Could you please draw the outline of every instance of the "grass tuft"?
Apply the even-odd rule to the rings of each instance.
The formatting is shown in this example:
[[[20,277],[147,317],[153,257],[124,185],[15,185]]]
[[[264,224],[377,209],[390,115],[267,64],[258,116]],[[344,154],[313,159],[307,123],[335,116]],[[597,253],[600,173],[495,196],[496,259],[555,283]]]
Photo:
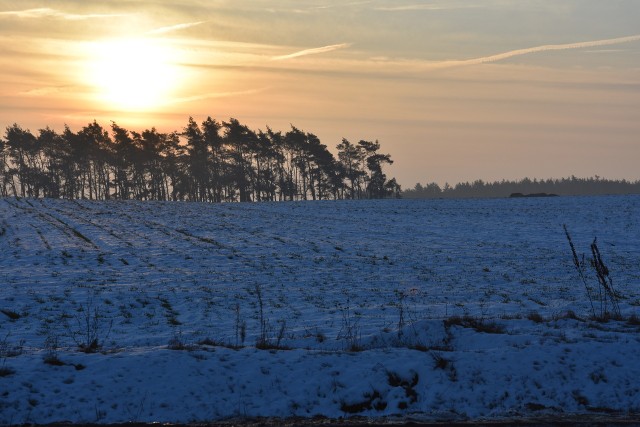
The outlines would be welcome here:
[[[633,314],[627,318],[627,324],[635,326],[640,326],[640,317],[639,317],[635,314]]]
[[[535,323],[539,324],[544,322],[544,318],[537,312],[533,311],[535,312],[532,312],[527,315],[527,319]]]

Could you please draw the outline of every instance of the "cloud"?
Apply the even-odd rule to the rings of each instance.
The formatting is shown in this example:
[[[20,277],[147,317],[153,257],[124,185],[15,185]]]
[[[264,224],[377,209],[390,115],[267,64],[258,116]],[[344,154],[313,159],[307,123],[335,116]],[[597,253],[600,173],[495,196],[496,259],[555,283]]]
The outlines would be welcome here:
[[[270,87],[264,87],[262,88],[245,90],[243,91],[217,92],[198,95],[188,97],[176,98],[166,103],[171,104],[185,103],[209,99],[231,97],[261,93],[270,89]]]
[[[331,45],[315,48],[307,49],[285,55],[277,56],[272,57],[272,60],[284,60],[293,59],[299,57],[318,54],[325,53],[341,49],[350,47],[352,45],[349,43],[344,43],[338,44]]]
[[[457,66],[471,65],[475,65],[500,61],[506,59],[513,57],[541,52],[552,51],[598,47],[614,45],[636,41],[640,41],[640,35],[632,35],[632,36],[592,41],[562,44],[545,45],[515,50],[488,56],[464,60],[459,60],[445,61],[429,64],[433,68],[445,68]]]
[[[396,12],[424,10],[433,11],[443,10],[460,9],[480,8],[484,6],[478,5],[462,5],[440,4],[412,4],[414,5],[395,6],[391,6],[385,7],[381,6],[374,9],[380,11]]]
[[[10,11],[0,12],[0,17],[14,17],[28,19],[51,18],[76,21],[100,18],[108,18],[126,16],[123,14],[72,14],[49,8],[36,8],[34,9],[28,9],[20,11]]]
[[[361,1],[345,3],[334,4],[315,6],[310,7],[310,9],[327,9],[341,7],[357,6],[362,5],[373,3],[373,0],[364,0],[366,1]]]
[[[28,90],[21,92],[22,95],[36,97],[41,96],[45,96],[50,94],[63,92],[70,88],[70,86],[51,86],[49,87],[44,87],[33,89]]]
[[[196,21],[198,22],[184,23],[171,26],[167,26],[155,29],[147,32],[147,34],[152,35],[166,34],[167,33],[186,29],[200,25],[207,21]]]

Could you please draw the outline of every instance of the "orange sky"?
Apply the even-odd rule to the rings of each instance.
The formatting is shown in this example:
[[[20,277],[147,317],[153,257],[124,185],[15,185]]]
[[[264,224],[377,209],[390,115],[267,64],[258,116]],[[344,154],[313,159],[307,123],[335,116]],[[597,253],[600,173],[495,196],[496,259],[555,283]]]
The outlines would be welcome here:
[[[290,124],[319,136],[332,149],[345,137],[353,141],[377,139],[396,162],[388,171],[406,188],[417,182],[516,179],[524,177],[602,176],[610,178],[640,179],[640,131],[640,1],[566,0],[560,5],[551,0],[406,1],[402,0],[342,1],[147,1],[0,1],[0,125],[4,127],[15,122],[34,131],[47,125],[60,131],[66,123],[75,131],[95,119],[107,127],[112,120],[135,131],[154,126],[167,131],[182,129],[190,115],[201,121],[209,115],[222,121],[234,117],[256,130],[268,127],[286,131]]]

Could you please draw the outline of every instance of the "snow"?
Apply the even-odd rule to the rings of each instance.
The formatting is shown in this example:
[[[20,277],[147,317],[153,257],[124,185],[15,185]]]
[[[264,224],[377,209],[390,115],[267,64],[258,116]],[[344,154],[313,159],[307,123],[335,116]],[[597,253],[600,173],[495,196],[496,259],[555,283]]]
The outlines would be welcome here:
[[[545,199],[333,201],[329,202],[222,204],[1,199],[0,207],[0,424],[45,423],[198,422],[250,417],[359,417],[424,420],[514,419],[554,415],[631,415],[640,413],[640,328],[633,319],[640,305],[640,196],[566,197]],[[562,225],[566,223],[578,251],[587,253],[595,236],[619,294],[623,319],[600,322],[589,319],[591,305],[574,266]],[[97,352],[82,352],[96,338]],[[267,349],[255,348],[262,332]]]

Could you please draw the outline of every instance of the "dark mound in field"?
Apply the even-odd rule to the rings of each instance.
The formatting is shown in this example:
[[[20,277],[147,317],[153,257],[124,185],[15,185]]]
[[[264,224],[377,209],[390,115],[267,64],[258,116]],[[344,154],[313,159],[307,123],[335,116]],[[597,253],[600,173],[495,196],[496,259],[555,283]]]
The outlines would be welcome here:
[[[523,198],[544,197],[558,197],[558,195],[557,194],[543,193],[533,193],[529,194],[517,193],[513,193],[508,197],[513,198]]]

